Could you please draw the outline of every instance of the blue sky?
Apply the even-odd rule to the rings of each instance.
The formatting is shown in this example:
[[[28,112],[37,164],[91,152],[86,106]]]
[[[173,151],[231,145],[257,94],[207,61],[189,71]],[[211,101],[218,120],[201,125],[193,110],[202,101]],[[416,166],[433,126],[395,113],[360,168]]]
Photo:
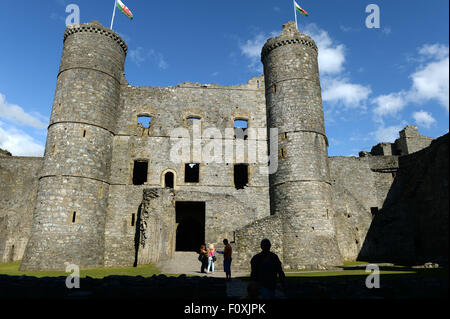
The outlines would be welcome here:
[[[380,141],[392,141],[398,137],[398,131],[408,124],[418,125],[421,134],[436,138],[449,131],[449,15],[449,1],[435,0],[427,2],[412,0],[344,0],[298,0],[299,4],[310,13],[309,17],[299,17],[300,31],[307,33],[315,39],[320,49],[320,66],[327,134],[330,141],[329,153],[333,156],[357,155],[360,150],[368,150]],[[158,1],[124,0],[135,16],[132,22],[118,11],[114,28],[130,45],[125,69],[127,78],[131,85],[170,86],[187,81],[228,85],[246,83],[250,77],[262,74],[262,66],[259,60],[260,50],[267,38],[280,32],[282,24],[294,19],[292,0],[276,1],[272,0],[188,1]],[[0,13],[0,36],[2,43],[0,54],[0,147],[8,149],[15,155],[42,157],[61,55],[67,5],[73,3],[79,5],[82,24],[95,19],[109,27],[114,0],[49,0],[43,1],[17,0],[5,2]],[[372,2],[380,7],[381,29],[366,29],[366,6]]]

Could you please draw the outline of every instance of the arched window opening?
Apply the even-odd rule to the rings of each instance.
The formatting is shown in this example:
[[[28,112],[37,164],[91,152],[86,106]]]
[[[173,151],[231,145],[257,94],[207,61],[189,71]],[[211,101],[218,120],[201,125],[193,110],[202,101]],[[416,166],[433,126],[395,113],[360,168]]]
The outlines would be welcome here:
[[[168,188],[173,189],[174,187],[174,177],[175,179],[174,173],[170,172],[167,172],[165,175],[165,184],[164,182],[165,188]]]

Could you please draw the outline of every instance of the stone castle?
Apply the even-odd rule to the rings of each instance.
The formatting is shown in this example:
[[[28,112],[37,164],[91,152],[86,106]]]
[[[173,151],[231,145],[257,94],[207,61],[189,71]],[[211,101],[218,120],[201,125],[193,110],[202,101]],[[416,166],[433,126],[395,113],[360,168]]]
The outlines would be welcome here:
[[[324,269],[350,260],[416,262],[448,259],[448,134],[435,140],[420,135],[416,126],[407,126],[395,143],[382,143],[356,157],[328,157],[318,64],[318,48],[310,37],[298,32],[293,21],[284,25],[280,36],[269,39],[262,50],[264,76],[252,78],[247,84],[232,86],[207,85],[186,83],[173,87],[135,87],[128,84],[123,73],[128,46],[115,32],[94,22],[67,27],[64,36],[64,47],[49,127],[44,158],[15,157],[6,152],[0,152],[0,262],[5,263],[22,260],[21,270],[64,270],[66,261],[85,268],[129,266],[169,260],[179,251],[197,251],[201,243],[213,243],[220,248],[223,238],[229,238],[234,248],[233,267],[246,268],[252,255],[258,252],[260,239],[269,238],[286,269]],[[225,134],[217,141],[248,149],[256,143],[278,145],[271,153],[278,162],[276,172],[267,175],[268,164],[232,154],[232,161],[206,163],[199,161],[192,155],[180,163],[169,160],[175,142],[171,137],[174,128],[199,129],[203,131],[211,126]],[[225,135],[226,128],[248,128],[248,136]],[[210,143],[214,136],[200,136],[192,148]],[[266,134],[252,134],[250,128],[263,128]],[[270,128],[278,128],[277,135],[269,134]]]

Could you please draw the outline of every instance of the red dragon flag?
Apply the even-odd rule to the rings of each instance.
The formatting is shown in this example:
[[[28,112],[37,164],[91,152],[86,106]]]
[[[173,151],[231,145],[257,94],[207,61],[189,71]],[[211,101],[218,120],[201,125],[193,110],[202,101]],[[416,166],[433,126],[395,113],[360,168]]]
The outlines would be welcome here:
[[[295,0],[293,0],[294,5],[295,21],[297,28],[298,31],[297,13],[299,13],[305,16],[309,16],[309,14],[302,8],[298,4]]]
[[[114,0],[115,2],[114,6],[112,19],[110,28],[113,29],[113,25],[115,16],[116,8],[117,8],[128,17],[131,19],[134,17],[132,13],[128,7],[124,5],[124,3],[120,0]]]
[[[119,8],[125,15],[131,19],[133,19],[133,15],[129,8],[125,6],[121,0],[117,0],[117,8]]]

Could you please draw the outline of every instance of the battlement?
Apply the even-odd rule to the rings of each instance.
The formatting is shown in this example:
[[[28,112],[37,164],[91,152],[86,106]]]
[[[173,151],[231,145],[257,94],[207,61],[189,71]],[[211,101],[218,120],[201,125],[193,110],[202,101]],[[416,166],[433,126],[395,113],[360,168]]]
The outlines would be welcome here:
[[[110,38],[118,44],[123,50],[126,55],[127,53],[128,47],[124,40],[112,30],[108,28],[102,26],[100,22],[94,20],[89,23],[72,25],[68,26],[65,31],[64,36],[64,43],[68,37],[73,34],[83,32],[90,32],[104,35]]]
[[[301,44],[311,48],[318,54],[318,48],[313,39],[309,36],[298,31],[295,22],[289,22],[284,24],[280,36],[274,37],[269,39],[264,46],[262,50],[261,57],[262,62],[266,56],[273,50],[281,46],[292,44]]]

